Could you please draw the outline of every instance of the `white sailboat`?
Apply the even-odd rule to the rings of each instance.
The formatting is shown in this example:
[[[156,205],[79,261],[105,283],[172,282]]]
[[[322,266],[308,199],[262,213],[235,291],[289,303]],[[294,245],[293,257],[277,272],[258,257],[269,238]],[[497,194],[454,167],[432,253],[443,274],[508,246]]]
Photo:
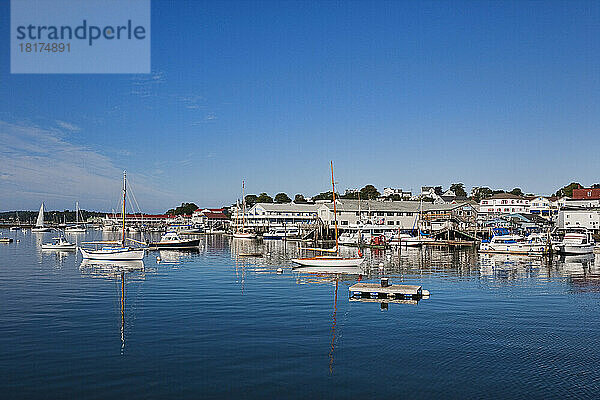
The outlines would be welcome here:
[[[79,209],[78,202],[76,202],[76,225],[68,227],[64,230],[67,232],[74,233],[84,233],[86,232],[86,228],[79,225],[79,213],[80,215]]]
[[[243,239],[256,239],[257,237],[256,233],[253,232],[246,229],[245,224],[245,219],[246,203],[244,195],[245,195],[245,183],[246,182],[242,181],[242,227],[243,228],[239,229],[239,224],[236,224],[236,230],[233,235],[234,238]]]
[[[35,227],[30,230],[33,232],[46,232],[51,231],[51,228],[45,226],[44,223],[44,203],[42,202],[38,215]]]
[[[88,249],[81,247],[79,248],[84,259],[119,261],[124,260],[142,260],[145,254],[144,248],[133,248],[126,245],[126,228],[125,224],[126,210],[126,194],[127,190],[126,179],[126,173],[124,170],[123,179],[122,222],[122,237],[121,242],[84,242],[84,244],[107,245],[99,249]]]
[[[335,249],[306,249],[320,252],[331,253],[328,255],[321,255],[313,257],[309,257],[293,259],[291,261],[301,266],[318,267],[356,267],[364,262],[364,257],[342,257],[339,253],[338,226],[337,221],[337,215],[335,191],[335,186],[333,166],[333,162],[331,160],[331,176],[333,199],[333,205],[335,233]]]

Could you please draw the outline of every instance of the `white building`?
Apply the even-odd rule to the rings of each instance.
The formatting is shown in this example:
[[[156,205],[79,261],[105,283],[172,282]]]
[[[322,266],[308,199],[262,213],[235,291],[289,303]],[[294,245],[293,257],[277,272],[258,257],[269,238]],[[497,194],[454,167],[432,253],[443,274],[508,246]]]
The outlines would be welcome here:
[[[592,231],[597,234],[600,230],[600,208],[574,208],[566,207],[559,210],[557,227],[560,229],[579,228],[584,228]]]
[[[317,210],[319,205],[315,204],[277,203],[257,203],[247,210],[245,216],[245,226],[251,228],[257,228],[257,230],[266,230],[273,227],[281,227],[290,225],[309,224],[318,224],[318,215]],[[234,206],[231,214],[232,222],[232,227],[242,226],[242,211]]]
[[[483,214],[501,214],[524,213],[529,213],[530,207],[530,200],[526,198],[508,193],[498,193],[489,198],[483,199],[480,202],[480,208],[479,212]]]
[[[394,188],[384,188],[383,193],[383,197],[387,198],[388,197],[394,195],[398,195],[401,199],[405,200],[409,200],[412,196],[412,192],[408,191],[403,191],[402,189]]]
[[[417,224],[421,215],[420,229],[435,229],[434,225],[441,227],[439,222],[453,219],[465,224],[470,220],[475,221],[476,211],[471,203],[442,204],[422,203],[418,201],[394,201],[382,202],[370,200],[356,200],[338,199],[336,205],[338,227],[343,230],[356,229],[359,221],[364,224],[380,225],[385,230],[410,230],[417,229]],[[327,226],[334,226],[333,202],[319,203],[318,215],[321,221]]]

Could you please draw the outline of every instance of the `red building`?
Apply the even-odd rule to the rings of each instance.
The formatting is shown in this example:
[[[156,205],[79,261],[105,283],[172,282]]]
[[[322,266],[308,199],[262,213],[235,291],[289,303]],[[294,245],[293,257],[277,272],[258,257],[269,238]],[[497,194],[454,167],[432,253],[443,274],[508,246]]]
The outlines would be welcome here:
[[[573,194],[572,198],[576,200],[596,200],[600,199],[600,188],[585,188],[581,189],[573,189]]]

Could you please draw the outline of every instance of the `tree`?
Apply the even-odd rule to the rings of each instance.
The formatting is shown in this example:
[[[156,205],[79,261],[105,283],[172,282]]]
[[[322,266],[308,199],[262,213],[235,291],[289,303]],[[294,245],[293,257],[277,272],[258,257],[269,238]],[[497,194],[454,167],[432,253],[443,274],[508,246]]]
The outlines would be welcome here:
[[[333,195],[332,191],[327,191],[329,192],[323,192],[313,196],[313,200],[317,201],[318,200],[331,200],[333,199]],[[336,196],[337,198],[337,193]]]
[[[555,194],[555,196],[560,197],[565,197],[563,196],[572,197],[573,193],[573,189],[579,189],[583,187],[577,182],[573,182],[568,185],[558,190]]]
[[[298,204],[302,204],[307,203],[307,201],[302,194],[296,194],[294,199],[294,203]]]
[[[245,201],[247,206],[251,207],[252,206],[258,202],[258,198],[257,196],[253,194],[250,194],[245,196]]]
[[[518,196],[523,196],[524,194],[521,189],[517,187],[510,191],[509,193]]]
[[[193,203],[183,203],[175,209],[171,209],[166,212],[169,215],[191,215],[194,211],[198,209],[197,205]]]
[[[268,195],[267,193],[263,192],[261,193],[260,193],[257,199],[257,202],[260,203],[273,203],[273,198]]]
[[[479,187],[477,188],[473,188],[472,193],[472,199],[477,202],[481,201],[483,199],[491,197],[493,195],[493,191],[488,187]]]
[[[438,194],[436,195],[441,196],[443,194],[443,190],[442,186],[436,186],[434,189],[435,194]]]
[[[282,192],[277,194],[274,199],[275,203],[289,203],[292,201],[288,196],[288,195]]]
[[[380,194],[374,186],[369,184],[364,187],[360,190],[360,195],[361,199],[368,200],[377,199],[380,195]]]
[[[596,189],[600,188],[600,184],[596,183],[595,185],[594,183],[591,187],[591,188]]]
[[[454,183],[450,186],[450,190],[454,192],[457,197],[465,197],[468,195],[467,194],[464,188],[464,184],[462,183]]]

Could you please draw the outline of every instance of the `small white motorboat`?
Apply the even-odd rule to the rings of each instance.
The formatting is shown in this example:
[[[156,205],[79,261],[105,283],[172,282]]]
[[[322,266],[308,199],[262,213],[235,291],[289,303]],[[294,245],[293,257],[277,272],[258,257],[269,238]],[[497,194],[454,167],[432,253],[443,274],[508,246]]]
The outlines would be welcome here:
[[[76,250],[77,247],[75,243],[72,243],[67,241],[61,236],[59,237],[53,238],[53,241],[49,243],[43,243],[41,247],[43,251],[44,250]]]

